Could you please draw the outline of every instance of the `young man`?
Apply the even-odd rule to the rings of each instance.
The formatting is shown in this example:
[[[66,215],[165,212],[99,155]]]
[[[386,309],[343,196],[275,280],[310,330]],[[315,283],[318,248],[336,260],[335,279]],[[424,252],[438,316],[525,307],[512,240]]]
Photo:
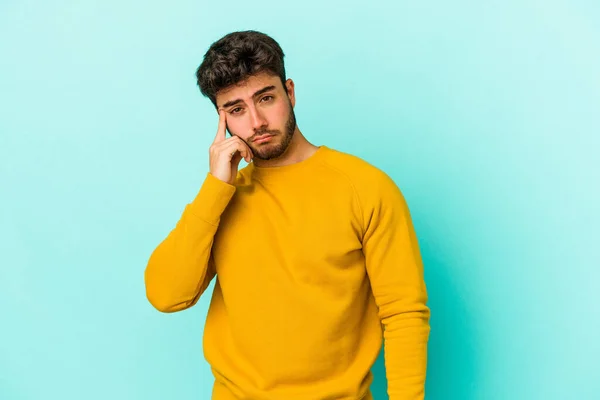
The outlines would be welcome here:
[[[144,276],[149,303],[162,312],[176,312],[193,306],[216,275],[216,280],[204,331],[204,354],[215,374],[212,400],[364,400],[373,398],[369,388],[373,378],[370,370],[383,344],[390,400],[423,400],[430,316],[418,243],[405,199],[396,185],[384,172],[355,156],[309,142],[298,129],[294,113],[295,100],[294,81],[285,77],[283,53],[277,42],[258,31],[230,33],[211,46],[196,73],[201,92],[211,100],[219,114],[218,130],[209,151],[210,168],[195,199],[187,205],[177,225],[151,254]],[[250,164],[237,170],[242,157]]]

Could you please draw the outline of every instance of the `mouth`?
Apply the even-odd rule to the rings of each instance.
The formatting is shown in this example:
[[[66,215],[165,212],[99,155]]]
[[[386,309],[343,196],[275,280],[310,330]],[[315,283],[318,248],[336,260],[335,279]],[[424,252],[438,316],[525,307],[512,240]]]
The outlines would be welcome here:
[[[256,143],[262,143],[267,142],[274,136],[270,134],[266,134],[257,137],[252,141]]]

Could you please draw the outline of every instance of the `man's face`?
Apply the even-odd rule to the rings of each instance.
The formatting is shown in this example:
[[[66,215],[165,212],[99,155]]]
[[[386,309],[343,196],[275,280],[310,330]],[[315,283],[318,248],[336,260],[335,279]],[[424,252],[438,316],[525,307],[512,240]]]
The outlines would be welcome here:
[[[285,88],[278,77],[262,73],[250,77],[245,81],[217,93],[216,99],[218,108],[225,110],[228,130],[230,134],[240,137],[251,149],[255,158],[265,160],[276,158],[284,154],[290,143],[296,128],[296,121],[293,108],[295,102],[293,81],[288,79]]]

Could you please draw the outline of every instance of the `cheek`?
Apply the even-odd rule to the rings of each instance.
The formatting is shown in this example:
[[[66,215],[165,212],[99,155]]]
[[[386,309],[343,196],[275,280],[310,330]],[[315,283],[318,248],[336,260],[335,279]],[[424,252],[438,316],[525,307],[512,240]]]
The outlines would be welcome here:
[[[277,122],[278,126],[279,125],[285,124],[287,120],[290,110],[289,112],[289,105],[285,103],[278,105],[274,111],[273,116],[273,117]]]
[[[231,134],[241,137],[242,139],[246,139],[249,136],[247,132],[251,131],[251,127],[249,121],[243,117],[239,117],[235,118],[230,118],[227,122],[227,126]]]

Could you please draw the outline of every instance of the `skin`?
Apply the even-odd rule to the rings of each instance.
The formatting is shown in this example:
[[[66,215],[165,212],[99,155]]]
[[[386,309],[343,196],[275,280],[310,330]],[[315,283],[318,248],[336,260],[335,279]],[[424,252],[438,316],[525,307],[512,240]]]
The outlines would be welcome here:
[[[273,167],[289,165],[303,160],[311,156],[319,148],[307,141],[297,126],[294,113],[295,100],[294,83],[290,78],[283,85],[278,77],[263,73],[248,77],[248,79],[218,92],[216,96],[217,108],[219,115],[219,125],[215,139],[209,151],[210,157],[211,173],[225,182],[232,183],[235,178],[239,164],[242,158],[258,167]],[[260,143],[255,140],[260,136],[265,134],[273,135],[269,141]],[[227,130],[231,135],[230,139],[226,137]],[[272,86],[271,90],[262,90]]]

